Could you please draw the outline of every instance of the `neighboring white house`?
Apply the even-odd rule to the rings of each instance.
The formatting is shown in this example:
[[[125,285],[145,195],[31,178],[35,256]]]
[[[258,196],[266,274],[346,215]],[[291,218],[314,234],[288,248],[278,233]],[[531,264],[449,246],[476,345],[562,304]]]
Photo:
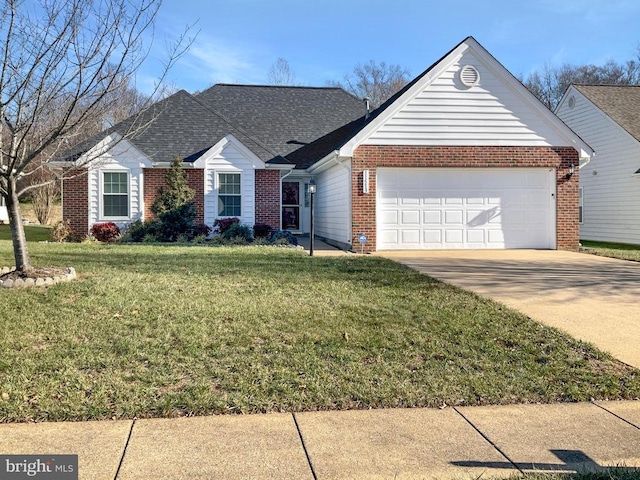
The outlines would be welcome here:
[[[3,197],[0,197],[0,224],[7,223],[8,223],[9,220],[7,208],[6,209],[5,201]]]
[[[620,86],[616,85],[596,86],[572,85],[566,92],[556,110],[556,114],[577,134],[596,151],[591,161],[580,170],[580,236],[584,240],[607,241],[634,244],[640,244],[640,162],[640,86]]]

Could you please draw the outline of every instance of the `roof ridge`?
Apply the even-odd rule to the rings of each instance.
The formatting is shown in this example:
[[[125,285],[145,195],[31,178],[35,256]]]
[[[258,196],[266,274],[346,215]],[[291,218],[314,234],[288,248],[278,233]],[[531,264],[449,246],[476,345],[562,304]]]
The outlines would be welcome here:
[[[254,137],[241,127],[238,126],[231,122],[228,118],[200,100],[196,96],[192,95],[187,92],[190,97],[197,103],[221,119],[226,123],[238,131],[242,133],[275,157],[279,155],[278,153],[274,151],[259,140]]]
[[[215,87],[216,86],[246,87],[251,88],[262,88],[303,89],[330,90],[344,90],[344,88],[339,86],[316,86],[294,85],[281,85],[259,84],[245,84],[223,83],[216,83],[210,87],[203,91],[203,92]]]

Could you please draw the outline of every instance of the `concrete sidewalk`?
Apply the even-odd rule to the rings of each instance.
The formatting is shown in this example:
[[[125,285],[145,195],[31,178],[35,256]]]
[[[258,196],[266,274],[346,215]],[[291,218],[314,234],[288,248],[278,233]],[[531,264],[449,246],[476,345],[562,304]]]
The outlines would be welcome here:
[[[613,466],[640,467],[640,401],[567,404],[463,407],[436,409],[391,409],[232,416],[219,416],[149,420],[0,425],[0,454],[78,454],[80,479],[149,479],[397,479],[424,478],[461,479],[503,477],[530,471],[564,472]]]

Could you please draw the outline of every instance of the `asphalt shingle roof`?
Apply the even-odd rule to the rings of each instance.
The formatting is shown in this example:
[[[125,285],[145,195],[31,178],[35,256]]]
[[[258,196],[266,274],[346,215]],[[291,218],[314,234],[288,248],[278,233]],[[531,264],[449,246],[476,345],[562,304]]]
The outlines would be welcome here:
[[[230,124],[228,120],[200,102],[186,91],[182,90],[153,105],[139,116],[134,116],[95,136],[79,145],[71,152],[67,153],[67,159],[76,158],[95,145],[100,139],[113,132],[126,135],[128,140],[155,162],[169,162],[178,155],[188,161],[194,161],[228,134],[232,134],[259,157],[265,161],[272,158],[275,154],[243,131]]]
[[[331,132],[345,132],[344,125],[351,125],[365,113],[363,102],[339,88],[261,86],[218,84],[197,95],[192,95],[182,90],[155,104],[140,116],[128,119],[80,144],[64,155],[67,160],[77,158],[114,130],[124,136],[130,129],[135,132],[127,136],[128,140],[155,162],[170,162],[176,155],[193,162],[228,134],[232,134],[263,161],[275,164],[288,164],[295,163],[298,168],[305,168],[324,156],[318,156],[328,148],[328,153],[342,137]],[[311,143],[324,138],[323,148],[307,148]],[[292,159],[287,156],[300,150]],[[327,140],[334,142],[325,147]]]
[[[574,85],[576,89],[580,92],[623,128],[637,140],[640,141],[640,86],[612,85]]]
[[[299,150],[310,152],[306,147],[319,139],[363,116],[365,112],[364,103],[340,88],[328,87],[257,86],[243,85],[217,84],[196,96],[196,98],[226,118],[234,125],[242,129],[278,155],[291,160],[290,154]],[[302,152],[292,157],[299,168],[304,168],[323,157],[312,157]]]

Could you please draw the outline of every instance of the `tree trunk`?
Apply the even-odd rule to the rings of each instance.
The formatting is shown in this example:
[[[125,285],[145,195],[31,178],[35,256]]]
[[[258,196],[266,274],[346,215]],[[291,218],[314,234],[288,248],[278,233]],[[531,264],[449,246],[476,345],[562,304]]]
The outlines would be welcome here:
[[[27,273],[32,270],[30,259],[27,247],[26,238],[24,228],[22,221],[20,206],[16,186],[16,182],[14,178],[8,179],[8,194],[5,199],[9,217],[16,269],[17,271]]]

